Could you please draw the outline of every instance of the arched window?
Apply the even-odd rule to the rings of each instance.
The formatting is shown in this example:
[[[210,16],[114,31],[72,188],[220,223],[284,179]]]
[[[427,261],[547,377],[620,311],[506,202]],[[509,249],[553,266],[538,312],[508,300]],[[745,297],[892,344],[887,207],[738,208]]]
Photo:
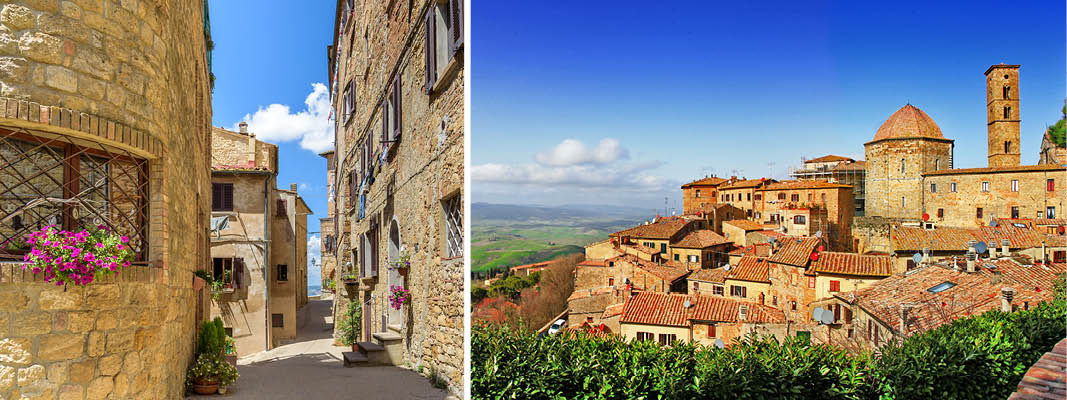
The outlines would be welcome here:
[[[1004,144],[1004,152],[1006,153],[1010,153],[1010,141],[1005,141]]]
[[[1003,119],[1010,119],[1011,113],[1011,107],[1005,106],[1003,109]]]
[[[1006,99],[1010,99],[1010,86],[1004,86],[1003,89],[1003,98]]]
[[[941,170],[941,161],[942,160],[939,159],[935,160],[935,170]]]

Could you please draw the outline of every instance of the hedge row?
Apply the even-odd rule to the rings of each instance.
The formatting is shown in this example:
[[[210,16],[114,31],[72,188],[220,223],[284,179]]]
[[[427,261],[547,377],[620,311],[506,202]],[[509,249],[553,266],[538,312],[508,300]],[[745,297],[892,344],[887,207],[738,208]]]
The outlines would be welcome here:
[[[650,342],[626,342],[617,338],[541,336],[500,326],[477,326],[472,329],[472,394],[475,399],[522,398],[567,399],[751,399],[774,398],[906,399],[918,398],[973,399],[1005,398],[1013,391],[1027,369],[1065,335],[1064,302],[1043,303],[1030,310],[1011,313],[992,311],[957,321],[881,349],[880,357],[865,353],[851,356],[837,346],[813,345],[800,338],[790,338],[780,343],[772,337],[745,337],[724,350],[689,344],[662,347]]]

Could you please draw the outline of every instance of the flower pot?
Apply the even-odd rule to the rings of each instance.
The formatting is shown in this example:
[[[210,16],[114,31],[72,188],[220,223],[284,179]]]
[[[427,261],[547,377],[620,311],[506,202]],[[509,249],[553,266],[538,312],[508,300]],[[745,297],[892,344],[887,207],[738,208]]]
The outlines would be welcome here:
[[[408,269],[406,268],[400,268],[399,270],[398,268],[399,275],[403,277],[406,277],[408,273]]]
[[[354,343],[351,345],[352,351],[353,352],[359,352],[359,348],[358,343]]]
[[[207,395],[208,394],[213,394],[217,392],[219,387],[218,381],[203,379],[199,379],[194,382],[193,387],[193,391],[197,394]]]
[[[199,292],[202,288],[206,286],[206,281],[198,276],[194,276],[193,279],[193,288],[194,292]]]

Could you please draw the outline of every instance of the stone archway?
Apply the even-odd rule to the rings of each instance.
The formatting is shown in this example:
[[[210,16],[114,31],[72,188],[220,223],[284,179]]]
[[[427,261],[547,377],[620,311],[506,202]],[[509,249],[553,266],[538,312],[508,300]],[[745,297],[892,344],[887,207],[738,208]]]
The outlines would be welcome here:
[[[389,224],[387,246],[388,262],[391,263],[400,257],[401,242],[398,222],[394,215]],[[406,287],[403,277],[397,269],[389,267],[387,277],[389,287],[396,285]],[[388,324],[395,326],[402,326],[404,322],[403,319],[403,310],[396,310],[390,306],[388,309]]]

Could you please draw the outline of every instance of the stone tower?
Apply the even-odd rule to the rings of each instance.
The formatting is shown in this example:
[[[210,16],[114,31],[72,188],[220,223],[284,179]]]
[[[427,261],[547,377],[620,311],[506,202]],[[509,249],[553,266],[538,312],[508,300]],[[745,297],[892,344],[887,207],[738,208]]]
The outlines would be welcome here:
[[[952,168],[953,140],[944,138],[937,124],[922,110],[909,104],[896,111],[882,124],[872,141],[865,143],[866,165],[865,184],[866,194],[864,202],[866,215],[890,218],[919,219],[922,214],[922,173]]]
[[[988,167],[994,167],[1020,166],[1020,123],[1018,74],[1020,65],[1010,65],[1000,64],[991,66],[985,73],[987,86],[988,155]]]

